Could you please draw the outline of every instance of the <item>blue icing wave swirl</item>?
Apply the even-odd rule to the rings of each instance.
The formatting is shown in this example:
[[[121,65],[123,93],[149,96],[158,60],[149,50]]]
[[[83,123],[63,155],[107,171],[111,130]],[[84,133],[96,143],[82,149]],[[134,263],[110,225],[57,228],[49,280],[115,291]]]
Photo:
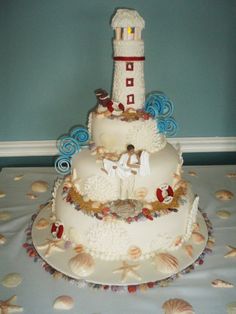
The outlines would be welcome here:
[[[69,136],[63,136],[58,142],[57,146],[59,151],[62,155],[70,157],[76,153],[76,152],[80,150],[80,146],[77,140]]]
[[[73,129],[70,134],[71,136],[72,137],[77,140],[80,144],[84,144],[84,143],[88,142],[89,138],[89,134],[87,129],[83,127],[77,127]]]
[[[57,172],[63,175],[65,175],[69,173],[70,173],[71,163],[70,158],[64,156],[60,156],[56,159],[55,164],[55,168]]]
[[[170,117],[166,119],[161,118],[159,119],[158,120],[157,125],[160,133],[163,133],[168,136],[172,136],[176,134],[178,127],[176,122],[174,118]]]

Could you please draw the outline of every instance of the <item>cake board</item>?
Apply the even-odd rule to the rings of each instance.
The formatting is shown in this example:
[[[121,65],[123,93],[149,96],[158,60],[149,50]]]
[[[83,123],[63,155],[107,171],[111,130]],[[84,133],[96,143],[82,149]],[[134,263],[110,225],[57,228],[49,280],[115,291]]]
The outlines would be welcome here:
[[[40,230],[36,228],[38,221],[43,218],[50,221],[51,211],[50,207],[47,206],[41,209],[35,218],[32,227],[32,243],[39,256],[49,265],[55,270],[72,280],[79,281],[84,281],[89,284],[108,286],[124,287],[131,286],[137,286],[149,283],[156,283],[171,279],[178,277],[178,274],[183,272],[190,267],[203,255],[206,248],[211,229],[211,225],[206,215],[199,210],[197,216],[197,222],[200,228],[199,232],[203,235],[205,239],[202,243],[196,244],[191,237],[185,244],[192,245],[193,249],[192,257],[188,256],[183,246],[173,251],[167,252],[173,255],[178,259],[179,265],[178,269],[176,271],[169,273],[164,273],[158,270],[158,266],[153,265],[153,259],[151,256],[149,259],[133,261],[128,260],[127,263],[132,266],[136,266],[135,269],[136,276],[127,276],[125,280],[121,280],[122,272],[114,273],[114,270],[119,269],[122,265],[122,261],[105,261],[94,257],[95,269],[93,273],[86,277],[81,277],[72,272],[69,266],[69,262],[72,257],[76,255],[75,251],[68,241],[62,242],[62,251],[51,250],[50,254],[46,254],[47,249],[42,249],[42,244],[46,243],[49,240],[53,240],[50,229],[50,223],[44,228]],[[198,264],[201,264],[202,258]]]

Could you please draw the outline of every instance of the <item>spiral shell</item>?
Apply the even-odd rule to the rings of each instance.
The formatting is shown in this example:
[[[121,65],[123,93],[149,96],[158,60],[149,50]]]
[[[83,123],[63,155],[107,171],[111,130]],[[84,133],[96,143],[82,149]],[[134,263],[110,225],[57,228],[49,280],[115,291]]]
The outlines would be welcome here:
[[[72,258],[71,258],[69,262],[69,266],[72,272],[77,275],[81,277],[86,277],[90,275],[94,272],[95,267],[95,263],[93,258],[90,254],[82,252],[82,253],[76,255]]]
[[[157,253],[153,258],[153,262],[156,267],[157,270],[162,273],[168,274],[176,272],[178,270],[179,264],[178,259],[174,256],[168,253]]]
[[[165,314],[193,314],[195,313],[191,304],[190,304],[186,301],[182,299],[178,299],[176,298],[174,299],[170,299],[165,302],[162,306],[165,312]]]
[[[193,232],[192,235],[192,239],[195,244],[202,244],[205,240],[205,238],[201,233],[197,232]]]
[[[142,252],[140,248],[136,246],[131,246],[128,251],[128,255],[130,259],[134,259],[134,260],[139,258],[141,256]]]
[[[31,190],[34,192],[39,193],[43,193],[47,191],[49,186],[47,182],[45,181],[38,180],[38,181],[33,182],[31,186]]]
[[[37,225],[35,225],[38,230],[41,230],[46,228],[47,226],[48,228],[49,223],[47,219],[43,218],[39,219],[39,221],[35,224]]]
[[[216,192],[215,193],[215,197],[220,200],[223,201],[227,201],[231,200],[234,196],[234,194],[230,191],[226,190],[222,189],[224,190],[220,190]]]
[[[65,295],[63,295],[58,297],[54,300],[53,307],[54,309],[63,310],[69,310],[73,308],[74,306],[74,301],[72,297]]]

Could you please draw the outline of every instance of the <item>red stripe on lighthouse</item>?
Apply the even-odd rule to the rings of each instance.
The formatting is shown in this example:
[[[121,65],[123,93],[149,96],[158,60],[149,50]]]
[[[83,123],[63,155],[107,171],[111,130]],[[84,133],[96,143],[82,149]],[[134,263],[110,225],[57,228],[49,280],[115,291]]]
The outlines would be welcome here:
[[[125,57],[120,56],[116,56],[112,58],[116,61],[144,61],[145,59],[145,57],[143,56],[139,57],[135,56],[123,56]]]

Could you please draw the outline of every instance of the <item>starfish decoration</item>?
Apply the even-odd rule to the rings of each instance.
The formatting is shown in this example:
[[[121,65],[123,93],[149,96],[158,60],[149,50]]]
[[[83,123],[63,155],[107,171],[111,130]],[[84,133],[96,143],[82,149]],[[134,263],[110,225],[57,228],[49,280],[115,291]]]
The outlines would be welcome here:
[[[230,246],[228,244],[227,248],[231,250],[226,254],[224,256],[225,258],[232,257],[236,257],[236,247]]]
[[[20,306],[11,304],[12,302],[16,301],[17,297],[17,295],[16,297],[15,295],[11,297],[5,301],[0,300],[0,312],[1,314],[5,314],[17,312],[22,312],[23,310],[24,309]]]
[[[64,240],[60,239],[51,239],[53,240],[47,239],[45,243],[37,246],[38,249],[46,249],[45,253],[45,257],[51,256],[49,255],[54,251],[63,252],[66,250],[60,246],[62,245],[60,244],[64,243]]]
[[[139,264],[131,265],[126,262],[127,261],[123,261],[122,264],[122,266],[114,270],[113,271],[114,275],[116,273],[121,273],[121,281],[124,282],[127,280],[127,277],[131,277],[137,279],[137,280],[141,280],[141,279],[140,275],[135,271],[140,268],[140,266]]]

